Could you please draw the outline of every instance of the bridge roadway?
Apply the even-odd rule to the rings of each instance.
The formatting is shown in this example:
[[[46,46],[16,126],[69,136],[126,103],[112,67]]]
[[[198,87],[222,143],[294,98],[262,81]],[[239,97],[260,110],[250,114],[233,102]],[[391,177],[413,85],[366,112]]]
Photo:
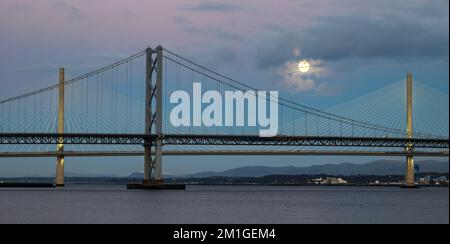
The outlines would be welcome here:
[[[402,138],[380,137],[333,137],[299,136],[286,136],[264,137],[245,135],[241,136],[229,135],[187,135],[167,134],[159,136],[155,135],[133,134],[71,134],[41,133],[0,133],[0,145],[30,145],[53,144],[80,145],[142,145],[152,142],[158,138],[162,139],[164,145],[202,145],[241,146],[245,145],[252,146],[291,146],[314,147],[354,147],[377,148],[422,148],[445,149],[449,149],[449,138]]]
[[[191,151],[173,150],[169,150],[162,153],[166,156],[301,156],[299,155],[308,156],[386,156],[407,156],[440,157],[449,157],[449,151],[433,152],[408,152],[404,151],[392,152],[381,152],[359,151],[313,151],[299,150],[295,151],[269,150],[260,151],[254,150],[249,151],[213,150],[208,151],[202,150]],[[69,157],[137,157],[144,156],[144,151],[90,151],[92,152],[71,151],[59,152],[54,151],[50,152],[0,152],[0,158],[19,158],[56,157],[60,156]]]

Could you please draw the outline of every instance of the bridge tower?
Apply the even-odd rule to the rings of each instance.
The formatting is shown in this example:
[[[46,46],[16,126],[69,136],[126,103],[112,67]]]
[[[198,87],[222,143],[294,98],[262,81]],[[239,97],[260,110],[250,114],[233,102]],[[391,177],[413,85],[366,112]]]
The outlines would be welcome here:
[[[61,67],[59,70],[59,90],[58,111],[58,115],[57,134],[64,134],[64,117],[65,95],[65,70]],[[64,180],[64,156],[57,156],[56,177],[56,187],[63,187],[65,183]],[[62,153],[64,150],[64,138],[58,138],[57,151]]]
[[[145,123],[145,135],[149,136],[151,135],[156,136],[156,139],[145,139],[144,144],[144,184],[158,184],[162,183],[162,148],[163,120],[162,116],[163,106],[163,48],[160,46],[155,49],[147,48],[146,51],[146,90]]]
[[[407,120],[407,137],[409,138],[413,138],[413,78],[412,73],[408,73],[406,82],[407,84]],[[415,187],[415,173],[414,160],[413,156],[407,156],[406,159],[406,172],[405,187]],[[410,146],[406,148],[407,151],[412,152],[413,148],[411,144]]]

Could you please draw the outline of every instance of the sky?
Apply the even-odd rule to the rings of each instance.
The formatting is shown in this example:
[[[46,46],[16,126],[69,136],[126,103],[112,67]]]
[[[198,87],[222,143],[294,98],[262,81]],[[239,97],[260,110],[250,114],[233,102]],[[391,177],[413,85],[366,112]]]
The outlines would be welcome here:
[[[325,109],[401,80],[411,71],[416,79],[446,94],[449,88],[449,2],[445,0],[263,0],[228,0],[204,1],[182,0],[149,1],[141,0],[116,1],[106,0],[0,0],[0,100],[54,84],[57,79],[57,67],[65,66],[69,75],[78,75],[121,59],[146,48],[161,45],[227,75],[263,89],[278,89],[284,96],[314,107]],[[136,171],[142,171],[141,159],[108,159],[92,164],[92,159],[83,159],[74,164],[67,163],[68,170],[83,173],[104,173],[124,175]],[[232,159],[233,163],[213,164],[207,157],[199,159],[187,159],[189,166],[177,159],[167,159],[167,173],[187,173],[205,170],[220,170],[243,165],[275,165],[260,158]],[[52,160],[38,160],[39,166],[26,160],[15,159],[6,161],[2,159],[1,174],[10,175],[50,174],[54,171]],[[335,163],[343,161],[361,162],[370,160],[366,158],[291,158],[281,160],[287,165],[307,165],[317,163]],[[301,60],[308,60],[314,67],[314,71],[308,77],[292,75],[287,71]]]

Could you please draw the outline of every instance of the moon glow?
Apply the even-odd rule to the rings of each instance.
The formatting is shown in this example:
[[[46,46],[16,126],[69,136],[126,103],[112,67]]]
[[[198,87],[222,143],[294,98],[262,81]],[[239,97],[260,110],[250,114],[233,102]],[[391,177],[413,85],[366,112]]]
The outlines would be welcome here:
[[[305,73],[309,71],[310,69],[310,64],[305,60],[306,61],[302,61],[298,64],[298,68],[301,73]]]

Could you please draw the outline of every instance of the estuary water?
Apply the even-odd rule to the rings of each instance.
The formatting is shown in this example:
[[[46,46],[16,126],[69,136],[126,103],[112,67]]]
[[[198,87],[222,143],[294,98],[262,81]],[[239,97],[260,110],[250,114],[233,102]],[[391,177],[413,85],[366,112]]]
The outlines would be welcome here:
[[[449,188],[425,188],[409,190],[392,187],[293,187],[263,186],[188,186],[187,191],[152,191],[128,190],[123,186],[68,186],[63,189],[0,189],[0,223],[163,223],[182,224],[187,223],[202,224],[206,223],[229,224],[279,224],[286,223],[291,224],[378,223],[449,223]]]

